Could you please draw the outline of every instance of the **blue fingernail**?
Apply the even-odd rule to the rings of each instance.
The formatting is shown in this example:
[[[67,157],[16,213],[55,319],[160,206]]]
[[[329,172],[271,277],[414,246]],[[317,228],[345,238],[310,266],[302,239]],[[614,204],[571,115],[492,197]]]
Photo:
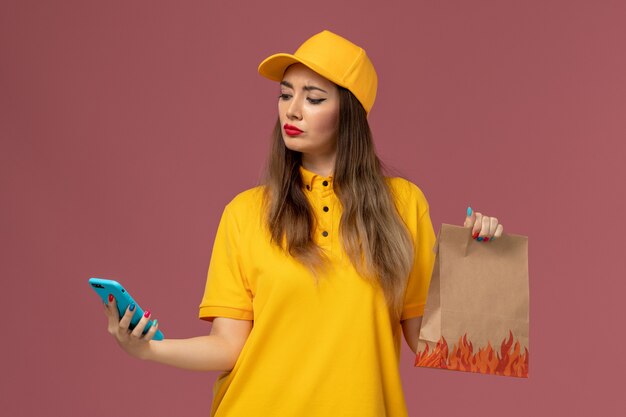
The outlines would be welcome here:
[[[478,237],[477,239],[478,241],[482,241],[483,239],[483,237]]]
[[[129,308],[130,311],[134,311],[135,307],[135,304],[133,303],[132,302]]]
[[[467,208],[467,217],[471,217],[472,213],[472,209],[469,205]]]

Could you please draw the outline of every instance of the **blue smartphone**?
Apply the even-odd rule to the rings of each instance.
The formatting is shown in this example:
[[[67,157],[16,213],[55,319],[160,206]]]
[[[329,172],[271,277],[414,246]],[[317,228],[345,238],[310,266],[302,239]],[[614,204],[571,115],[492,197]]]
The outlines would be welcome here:
[[[134,328],[142,317],[144,312],[139,305],[123,287],[123,286],[116,281],[112,280],[93,277],[89,279],[89,284],[105,303],[108,305],[108,295],[112,294],[115,298],[120,319],[124,315],[128,306],[132,303],[136,304],[135,311],[130,324],[129,328],[134,330]],[[159,328],[155,334],[152,340],[163,340],[164,338],[163,334]],[[146,334],[154,322],[151,319],[147,324],[142,334]]]

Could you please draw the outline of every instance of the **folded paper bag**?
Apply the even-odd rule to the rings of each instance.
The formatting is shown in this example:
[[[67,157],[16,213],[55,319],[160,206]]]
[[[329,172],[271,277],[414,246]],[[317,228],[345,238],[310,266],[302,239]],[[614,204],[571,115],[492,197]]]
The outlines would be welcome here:
[[[528,244],[528,236],[505,234],[489,242],[479,242],[471,237],[471,228],[442,224],[434,246],[435,260],[418,342],[415,366],[453,370],[505,376],[528,377],[529,329]]]

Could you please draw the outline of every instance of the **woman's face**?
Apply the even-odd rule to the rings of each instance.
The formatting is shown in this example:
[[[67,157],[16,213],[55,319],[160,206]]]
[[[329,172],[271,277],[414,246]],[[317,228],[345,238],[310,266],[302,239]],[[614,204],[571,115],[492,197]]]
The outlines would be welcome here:
[[[283,139],[287,148],[291,150],[317,156],[332,156],[336,150],[339,115],[339,92],[336,85],[302,64],[297,63],[288,67],[280,84],[280,93],[278,105],[278,109]],[[286,125],[299,129],[301,133],[289,129]]]

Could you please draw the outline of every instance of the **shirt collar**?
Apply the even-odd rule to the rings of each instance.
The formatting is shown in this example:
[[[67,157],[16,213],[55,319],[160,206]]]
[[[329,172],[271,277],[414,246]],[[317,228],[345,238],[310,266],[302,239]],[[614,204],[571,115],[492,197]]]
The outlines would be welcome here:
[[[315,188],[328,189],[332,189],[332,182],[333,176],[331,175],[324,177],[306,169],[300,164],[299,168],[302,180],[304,187],[308,190],[312,190]],[[327,184],[325,187],[322,183],[327,180]]]

